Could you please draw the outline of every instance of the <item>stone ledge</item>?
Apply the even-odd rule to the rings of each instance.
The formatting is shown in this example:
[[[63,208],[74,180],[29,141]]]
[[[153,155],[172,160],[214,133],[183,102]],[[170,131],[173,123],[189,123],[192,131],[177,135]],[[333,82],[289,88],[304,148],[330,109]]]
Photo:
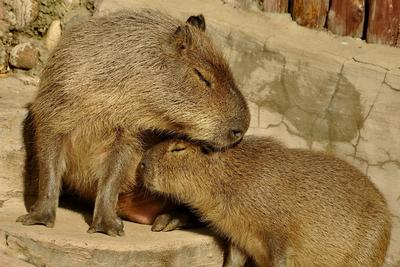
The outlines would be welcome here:
[[[39,225],[33,226],[24,226],[15,222],[16,217],[25,213],[25,209],[21,202],[15,198],[6,202],[1,210],[2,215],[0,219],[0,249],[7,251],[10,255],[38,266],[72,266],[144,266],[148,267],[175,266],[205,266],[216,267],[222,266],[223,258],[223,252],[220,242],[213,237],[206,229],[180,230],[169,232],[151,232],[150,226],[124,222],[125,237],[110,237],[103,234],[90,234],[86,233],[88,226],[81,214],[67,209],[59,208],[57,212],[57,220],[54,228],[48,228]]]

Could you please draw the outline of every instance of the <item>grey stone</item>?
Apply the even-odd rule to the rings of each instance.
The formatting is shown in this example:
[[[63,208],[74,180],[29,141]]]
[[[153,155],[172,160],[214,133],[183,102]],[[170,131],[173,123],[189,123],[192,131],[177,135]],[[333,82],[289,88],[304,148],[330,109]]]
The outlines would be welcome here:
[[[38,61],[39,55],[39,50],[36,48],[30,43],[24,43],[16,45],[12,50],[11,50],[9,62],[13,67],[23,69],[31,69],[35,67]]]

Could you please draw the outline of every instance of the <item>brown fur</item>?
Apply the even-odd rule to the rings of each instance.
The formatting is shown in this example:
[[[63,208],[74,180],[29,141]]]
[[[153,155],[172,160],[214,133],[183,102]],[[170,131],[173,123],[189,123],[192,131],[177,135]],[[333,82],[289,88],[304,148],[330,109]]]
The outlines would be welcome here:
[[[148,188],[152,191],[163,193],[191,206],[220,233],[231,240],[233,254],[228,256],[226,266],[241,266],[243,260],[240,251],[253,258],[259,266],[292,266],[367,267],[382,266],[390,238],[391,220],[385,199],[368,178],[355,168],[343,161],[325,154],[287,148],[270,138],[248,137],[235,147],[222,152],[210,153],[197,146],[181,141],[172,140],[163,142],[150,149],[142,161],[141,177]]]
[[[65,33],[43,71],[38,95],[31,108],[36,129],[35,138],[39,169],[39,197],[29,214],[18,218],[25,224],[40,223],[53,226],[61,181],[87,198],[96,199],[94,215],[91,231],[102,231],[111,234],[122,234],[122,224],[116,216],[115,211],[118,193],[131,192],[136,183],[136,168],[143,152],[153,141],[148,142],[146,134],[153,130],[185,136],[193,140],[199,140],[217,148],[229,146],[241,139],[249,124],[249,110],[242,95],[236,86],[226,61],[205,32],[204,16],[191,16],[186,23],[154,10],[143,10],[135,12],[120,12],[99,18],[93,18],[82,24],[73,26]]]

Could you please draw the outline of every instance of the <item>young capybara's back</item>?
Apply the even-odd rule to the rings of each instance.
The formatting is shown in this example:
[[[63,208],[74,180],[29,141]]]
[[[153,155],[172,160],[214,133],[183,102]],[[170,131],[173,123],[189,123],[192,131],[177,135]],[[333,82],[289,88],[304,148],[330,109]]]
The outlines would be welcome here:
[[[167,141],[152,148],[143,158],[141,174],[145,184],[150,190],[169,195],[191,206],[220,233],[231,241],[241,251],[254,259],[258,266],[285,266],[374,267],[382,266],[390,238],[391,224],[390,214],[385,199],[368,178],[355,168],[343,161],[325,154],[302,150],[288,149],[271,138],[245,137],[240,144],[223,152],[211,153],[201,148],[182,141]],[[241,266],[237,262],[240,257],[231,256],[226,266]]]

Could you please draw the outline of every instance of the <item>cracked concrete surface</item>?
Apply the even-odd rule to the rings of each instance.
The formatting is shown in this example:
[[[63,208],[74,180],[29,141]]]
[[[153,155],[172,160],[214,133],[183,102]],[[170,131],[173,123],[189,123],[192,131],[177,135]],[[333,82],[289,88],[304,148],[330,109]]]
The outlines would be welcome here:
[[[201,1],[189,0],[150,1],[140,0],[103,0],[98,7],[96,15],[101,15],[120,9],[143,7],[159,8],[183,19],[194,14],[202,13],[206,16],[208,30],[223,49],[232,66],[235,77],[249,102],[252,118],[249,134],[274,136],[290,147],[323,150],[336,155],[352,164],[368,175],[384,194],[393,214],[393,227],[392,238],[385,267],[400,267],[400,83],[400,49],[376,45],[370,45],[360,40],[347,37],[338,37],[323,31],[315,31],[299,26],[284,14],[269,14],[235,9],[217,0],[205,0]],[[21,95],[15,93],[12,98],[2,99],[0,84],[0,104],[6,103],[10,108],[0,109],[0,141],[4,146],[0,152],[0,183],[5,186],[0,187],[0,207],[5,207],[22,196],[21,184],[18,179],[24,163],[20,160],[24,153],[20,138],[15,136],[26,113],[20,106]],[[28,80],[26,87],[34,91]],[[40,254],[37,250],[33,250],[28,246],[32,253]]]

